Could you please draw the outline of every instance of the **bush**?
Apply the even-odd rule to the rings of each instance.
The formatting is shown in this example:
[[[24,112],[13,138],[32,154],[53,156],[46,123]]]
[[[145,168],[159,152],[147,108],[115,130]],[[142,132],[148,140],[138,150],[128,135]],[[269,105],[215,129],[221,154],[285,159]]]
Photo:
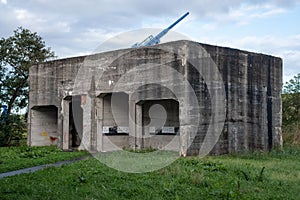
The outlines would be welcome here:
[[[26,121],[24,116],[22,115],[12,115],[8,116],[5,122],[0,121],[0,146],[7,146],[11,144],[13,140],[15,143],[15,145],[18,145],[24,137],[24,133],[26,133]]]
[[[298,123],[296,123],[287,125],[283,125],[283,138],[284,144],[300,145],[300,122]]]

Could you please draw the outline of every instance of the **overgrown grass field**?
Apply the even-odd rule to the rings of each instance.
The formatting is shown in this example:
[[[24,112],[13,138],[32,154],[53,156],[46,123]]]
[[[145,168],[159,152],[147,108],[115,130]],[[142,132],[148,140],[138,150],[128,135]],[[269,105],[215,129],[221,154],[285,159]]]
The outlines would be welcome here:
[[[0,147],[0,173],[11,171],[24,168],[45,164],[53,163],[56,162],[66,160],[83,156],[88,155],[87,152],[81,151],[69,152],[65,152],[58,148],[53,146],[47,147],[33,147],[22,146],[18,147]]]
[[[296,147],[287,147],[283,150],[273,151],[267,154],[263,153],[249,153],[237,155],[230,155],[210,157],[202,159],[196,157],[180,158],[172,164],[167,167],[160,170],[148,173],[136,174],[124,173],[110,168],[101,163],[97,160],[92,158],[57,168],[51,167],[38,172],[0,179],[0,199],[109,199],[216,199],[300,199],[300,148]]]

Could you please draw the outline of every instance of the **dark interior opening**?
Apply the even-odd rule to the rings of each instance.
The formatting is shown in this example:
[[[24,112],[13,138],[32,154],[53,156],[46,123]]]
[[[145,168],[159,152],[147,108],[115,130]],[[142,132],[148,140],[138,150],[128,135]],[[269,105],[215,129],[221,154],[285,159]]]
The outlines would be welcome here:
[[[155,120],[164,121],[165,119],[165,125],[164,123],[162,127],[157,127],[153,126],[153,130],[151,132],[149,129],[149,134],[152,135],[175,135],[179,134],[179,129],[180,125],[179,118],[179,105],[178,101],[171,99],[163,99],[161,100],[150,100],[144,101],[142,105],[143,113],[143,120],[142,118],[143,127],[148,126],[149,126],[151,122],[150,111],[151,107],[156,105],[160,105],[161,106],[165,109],[166,115],[166,120],[165,118],[164,120],[162,115],[161,117],[159,111],[156,115],[154,112],[153,118],[158,118]],[[151,119],[154,120],[156,119]]]
[[[70,102],[70,106],[69,115],[70,119],[69,121],[70,139],[70,144],[71,148],[76,148],[80,146],[82,137],[83,129],[83,111],[81,107],[81,96],[75,96],[72,98],[72,102]]]

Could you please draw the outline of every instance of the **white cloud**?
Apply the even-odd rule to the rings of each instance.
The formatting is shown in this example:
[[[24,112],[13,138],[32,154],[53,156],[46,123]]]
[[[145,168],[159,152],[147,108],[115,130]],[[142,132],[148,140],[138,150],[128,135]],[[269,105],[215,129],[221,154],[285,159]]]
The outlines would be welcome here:
[[[272,9],[271,9],[267,11],[259,13],[254,14],[249,17],[254,18],[260,18],[269,17],[275,15],[282,14],[286,12],[287,12],[287,10],[282,8],[274,8]]]
[[[60,33],[67,33],[71,31],[71,29],[70,22],[61,20],[56,17],[50,16],[48,18],[38,14],[29,11],[25,9],[14,9],[13,13],[14,12],[19,25],[23,26],[32,30],[41,33],[49,33],[53,32]]]
[[[215,23],[208,23],[202,26],[202,30],[207,31],[213,31],[217,29],[218,27],[219,26]]]
[[[75,39],[75,42],[77,42],[82,45],[88,46],[92,48],[96,48],[100,43],[114,36],[115,34],[111,32],[108,32],[102,29],[87,29],[86,31],[79,35],[80,36]]]
[[[31,21],[34,17],[35,16],[26,10],[24,9],[17,9],[13,12],[15,12],[16,16],[17,19],[21,21],[26,22]]]
[[[231,23],[233,22],[239,25],[245,25],[249,24],[252,20],[265,18],[269,18],[273,16],[283,14],[289,11],[286,9],[273,4],[273,5],[266,3],[260,3],[262,4],[257,4],[251,5],[247,4],[243,4],[239,7],[231,8],[229,9],[228,13],[222,13],[218,15],[214,15],[211,17],[219,23],[219,24],[226,23]]]
[[[227,43],[229,44],[227,45],[231,44],[231,46],[235,46],[243,48],[247,48],[249,49],[267,53],[273,53],[279,51],[283,52],[282,51],[287,49],[292,50],[298,50],[300,47],[300,36],[298,35],[293,35],[282,37],[274,36],[270,35],[267,35],[263,36],[249,36],[238,39],[233,40]]]
[[[29,11],[22,9],[16,9],[15,12],[16,16],[18,20],[26,20],[32,18],[32,15],[29,15],[31,14],[27,12]]]
[[[248,7],[242,6],[240,12],[244,14],[242,14],[243,17],[247,17],[248,19],[263,18],[272,17],[273,15],[277,15],[282,14],[286,12],[288,12],[288,10],[284,8],[278,7],[276,5],[264,4],[260,4],[262,5],[257,5]]]
[[[1,0],[1,4],[2,3],[6,5],[7,4],[7,0]]]

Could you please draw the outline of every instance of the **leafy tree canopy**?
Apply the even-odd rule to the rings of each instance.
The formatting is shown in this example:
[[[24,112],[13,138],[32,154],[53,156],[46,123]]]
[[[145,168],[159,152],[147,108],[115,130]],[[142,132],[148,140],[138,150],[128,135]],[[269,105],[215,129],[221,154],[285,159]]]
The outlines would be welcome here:
[[[8,109],[8,115],[10,115],[12,110],[16,110],[26,108],[28,101],[28,80],[29,68],[33,65],[45,61],[50,58],[54,57],[54,52],[48,47],[46,47],[45,43],[42,38],[35,31],[34,33],[27,29],[20,27],[15,30],[13,35],[7,38],[0,38],[0,43],[0,105],[7,105]]]
[[[283,108],[282,106],[283,116],[282,114],[283,125],[291,125],[300,124],[300,72],[298,75],[294,76],[294,78],[290,80],[291,81],[285,83],[283,90],[284,94],[282,96]]]
[[[300,72],[298,75],[294,76],[294,78],[289,81],[285,83],[284,88],[283,90],[285,94],[287,94],[300,93]]]

